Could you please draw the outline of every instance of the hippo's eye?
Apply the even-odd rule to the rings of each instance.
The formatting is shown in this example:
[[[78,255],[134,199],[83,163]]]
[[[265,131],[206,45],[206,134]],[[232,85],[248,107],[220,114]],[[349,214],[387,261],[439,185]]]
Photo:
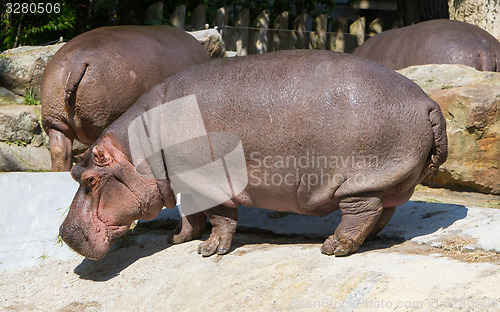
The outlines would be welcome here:
[[[98,183],[98,179],[95,177],[88,177],[85,181],[85,182],[90,188],[94,188],[97,184]]]

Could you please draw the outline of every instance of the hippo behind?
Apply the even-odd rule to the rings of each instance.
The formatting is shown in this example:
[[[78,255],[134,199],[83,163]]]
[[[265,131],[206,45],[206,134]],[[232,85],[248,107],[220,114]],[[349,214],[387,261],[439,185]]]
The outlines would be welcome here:
[[[410,80],[375,62],[345,54],[327,51],[295,50],[229,59],[212,60],[189,68],[171,77],[145,94],[123,115],[108,128],[74,167],[71,175],[81,184],[59,233],[66,243],[82,255],[97,259],[103,257],[114,239],[125,232],[134,219],[153,219],[165,205],[168,209],[176,205],[175,193],[184,193],[186,185],[194,185],[208,196],[224,193],[214,208],[187,215],[174,239],[177,243],[198,237],[207,217],[213,226],[210,238],[199,246],[199,253],[205,256],[227,253],[237,226],[237,207],[242,205],[321,216],[340,208],[343,219],[335,231],[323,244],[322,253],[344,255],[356,251],[366,238],[379,232],[389,221],[398,205],[405,203],[411,196],[415,187],[425,175],[436,170],[446,160],[447,146],[445,122],[438,105]],[[204,180],[218,174],[232,186],[224,191],[224,184],[204,184]],[[219,171],[209,170],[207,175],[198,174],[200,169],[215,165],[225,169]],[[242,158],[244,167],[237,167]]]
[[[476,26],[462,22],[449,20],[431,20],[406,27],[385,31],[369,39],[354,51],[353,55],[364,57],[378,62],[392,69],[397,70],[413,65],[436,64],[461,64],[469,66],[481,71],[500,71],[500,42],[486,31]]]
[[[52,170],[57,171],[68,171],[71,167],[71,152],[72,142],[75,138],[88,145],[92,144],[107,126],[115,120],[133,104],[139,96],[169,76],[190,65],[208,60],[208,55],[199,42],[184,31],[166,26],[116,26],[99,28],[82,34],[71,40],[56,53],[46,67],[43,76],[41,86],[42,120],[44,128],[48,134],[52,161]]]

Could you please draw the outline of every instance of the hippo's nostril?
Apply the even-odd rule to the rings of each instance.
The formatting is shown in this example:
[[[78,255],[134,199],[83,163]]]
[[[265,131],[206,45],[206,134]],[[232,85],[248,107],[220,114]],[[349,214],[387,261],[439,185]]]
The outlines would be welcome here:
[[[70,236],[73,231],[75,230],[76,226],[72,225],[68,225],[62,224],[59,229],[59,233],[63,239],[64,238]]]
[[[62,224],[59,229],[59,233],[62,238],[67,244],[71,246],[77,242],[81,243],[82,239],[86,240],[84,241],[89,241],[88,237],[85,234],[81,227],[75,224],[71,224],[67,225],[66,224]]]

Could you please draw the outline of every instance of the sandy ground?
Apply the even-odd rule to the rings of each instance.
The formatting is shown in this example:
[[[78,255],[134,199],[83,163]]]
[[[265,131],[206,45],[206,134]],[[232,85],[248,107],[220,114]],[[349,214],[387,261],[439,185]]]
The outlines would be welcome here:
[[[172,246],[166,242],[166,235],[176,223],[168,218],[147,223],[141,223],[116,244],[113,250],[101,261],[92,261],[76,255],[67,261],[45,259],[40,266],[19,270],[7,270],[0,274],[0,308],[9,311],[469,311],[500,311],[500,241],[497,236],[500,225],[500,210],[480,207],[491,207],[498,203],[499,197],[476,195],[467,197],[460,193],[420,188],[412,201],[399,208],[393,219],[379,237],[364,244],[357,253],[346,257],[331,257],[321,254],[319,249],[328,232],[332,232],[339,215],[316,218],[271,212],[255,209],[241,215],[240,226],[230,254],[205,258],[197,254],[196,249],[201,240]],[[428,202],[415,201],[424,199]]]

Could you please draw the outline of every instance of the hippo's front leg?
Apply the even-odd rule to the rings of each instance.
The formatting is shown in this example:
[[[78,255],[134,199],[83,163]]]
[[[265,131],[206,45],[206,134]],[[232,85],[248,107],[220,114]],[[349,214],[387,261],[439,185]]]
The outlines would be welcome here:
[[[204,212],[200,212],[186,216],[183,216],[181,220],[174,231],[168,236],[168,241],[173,244],[177,244],[197,239],[202,235],[206,227],[206,220],[207,218]]]
[[[199,245],[198,249],[198,253],[204,256],[210,256],[216,253],[219,254],[224,254],[228,252],[231,246],[232,240],[237,228],[237,219],[238,213],[237,208],[231,208],[220,205],[204,211],[210,222],[213,226],[210,236],[207,240]]]
[[[342,216],[341,222],[336,229],[334,234],[327,238],[321,248],[321,252],[328,255],[343,256],[356,251],[370,233],[377,223],[383,211],[382,198],[382,193],[368,193],[357,196],[352,196],[341,198],[339,205],[341,210]]]

